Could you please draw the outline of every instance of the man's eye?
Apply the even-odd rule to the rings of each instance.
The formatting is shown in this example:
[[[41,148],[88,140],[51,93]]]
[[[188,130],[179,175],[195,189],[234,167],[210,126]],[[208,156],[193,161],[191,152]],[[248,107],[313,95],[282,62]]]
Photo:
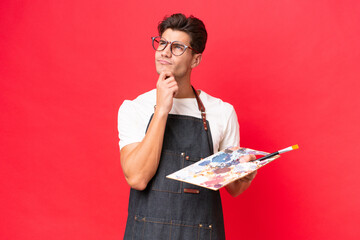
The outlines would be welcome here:
[[[177,49],[182,50],[184,49],[184,46],[180,44],[173,44],[173,47]]]
[[[159,43],[159,45],[166,45],[166,41],[160,40]]]

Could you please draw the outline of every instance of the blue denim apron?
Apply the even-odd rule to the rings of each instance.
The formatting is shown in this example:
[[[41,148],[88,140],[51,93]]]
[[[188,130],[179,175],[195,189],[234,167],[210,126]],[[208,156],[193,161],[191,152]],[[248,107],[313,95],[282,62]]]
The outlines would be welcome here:
[[[225,238],[221,200],[219,191],[210,190],[186,183],[165,178],[167,175],[192,164],[212,154],[213,154],[213,146],[209,124],[205,116],[205,109],[196,91],[194,90],[202,116],[202,119],[189,116],[169,114],[166,125],[161,156],[158,168],[156,174],[148,184],[146,189],[142,191],[131,189],[130,194],[127,222],[124,239],[142,239],[146,240],[150,239],[159,240],[165,239],[204,240],[220,240]]]

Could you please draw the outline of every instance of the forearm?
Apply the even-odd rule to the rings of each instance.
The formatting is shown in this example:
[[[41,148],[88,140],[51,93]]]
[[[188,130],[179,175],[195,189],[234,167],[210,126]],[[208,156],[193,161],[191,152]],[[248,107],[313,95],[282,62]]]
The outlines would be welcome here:
[[[124,151],[121,152],[121,162],[123,171],[126,179],[128,183],[131,187],[136,189],[141,190],[145,189],[148,183],[155,174],[157,170],[159,164],[162,148],[164,133],[168,114],[160,111],[155,111],[146,134],[143,140],[133,148],[127,149],[126,150],[124,146]]]
[[[130,144],[121,150],[121,164],[126,179],[129,185],[134,189],[141,190],[145,189],[148,183],[155,174],[159,165],[167,119],[169,113],[173,104],[173,98],[178,90],[178,86],[176,80],[171,72],[162,72],[159,76],[157,84],[156,103],[157,106],[144,139],[139,143]]]

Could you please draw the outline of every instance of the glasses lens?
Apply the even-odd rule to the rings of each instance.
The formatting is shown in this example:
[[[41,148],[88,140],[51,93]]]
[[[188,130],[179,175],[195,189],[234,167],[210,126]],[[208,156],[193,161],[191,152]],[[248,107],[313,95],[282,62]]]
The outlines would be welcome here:
[[[154,37],[153,40],[153,48],[158,51],[162,51],[166,46],[167,45],[167,41],[163,39],[160,38],[162,37]]]
[[[184,53],[185,49],[186,51],[185,45],[179,42],[175,42],[177,41],[173,42],[171,46],[171,50],[174,55],[178,56]]]

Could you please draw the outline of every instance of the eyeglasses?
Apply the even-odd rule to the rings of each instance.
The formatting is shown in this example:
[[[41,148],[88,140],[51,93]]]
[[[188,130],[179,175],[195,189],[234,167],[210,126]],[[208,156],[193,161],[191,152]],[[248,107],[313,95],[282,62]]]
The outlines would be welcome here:
[[[157,51],[162,51],[166,48],[169,43],[170,45],[170,50],[173,55],[178,56],[182,55],[186,50],[188,48],[192,50],[197,53],[200,53],[198,52],[189,46],[186,45],[179,41],[175,41],[171,42],[159,36],[155,37],[152,37],[152,44],[153,48]]]

